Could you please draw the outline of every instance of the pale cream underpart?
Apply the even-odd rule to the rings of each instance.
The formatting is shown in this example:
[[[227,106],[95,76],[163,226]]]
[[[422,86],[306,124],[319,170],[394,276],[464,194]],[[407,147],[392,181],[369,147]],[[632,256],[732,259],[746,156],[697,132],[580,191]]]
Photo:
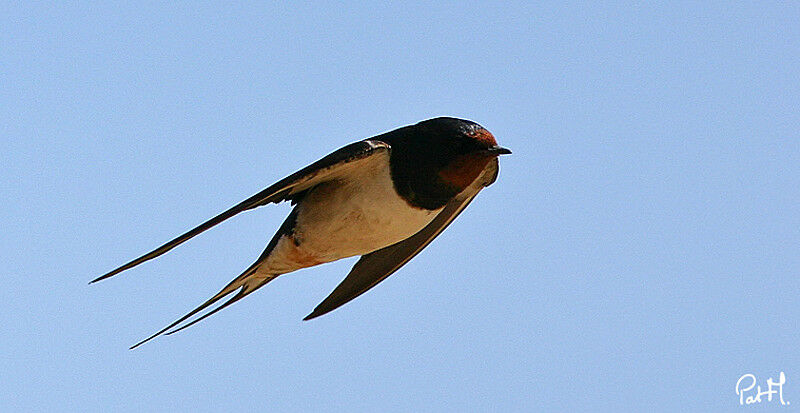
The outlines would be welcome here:
[[[363,173],[348,180],[340,179],[322,184],[312,190],[301,203],[293,236],[282,236],[273,251],[256,272],[262,274],[276,275],[319,264],[357,255],[362,255],[402,241],[424,228],[442,209],[434,211],[411,207],[395,192],[390,176],[388,156],[374,156],[372,161],[358,167]]]

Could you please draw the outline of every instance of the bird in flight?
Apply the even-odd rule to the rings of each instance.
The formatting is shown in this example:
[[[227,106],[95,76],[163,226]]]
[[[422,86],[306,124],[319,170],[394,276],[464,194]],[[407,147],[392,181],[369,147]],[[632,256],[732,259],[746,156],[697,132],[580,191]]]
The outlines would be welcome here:
[[[308,320],[330,312],[362,294],[392,274],[422,250],[453,221],[481,190],[495,181],[498,173],[498,156],[512,152],[498,145],[493,135],[483,127],[471,121],[447,117],[438,117],[407,126],[345,146],[276,183],[154,250],[95,279],[91,283],[106,279],[162,254],[238,213],[271,203],[290,201],[294,208],[255,262],[214,296],[195,309],[166,327],[131,347],[132,349],[164,333],[168,335],[184,329],[245,297],[282,274],[356,255],[362,256],[341,283],[303,320]],[[237,292],[222,305],[183,326],[179,325],[233,292]]]

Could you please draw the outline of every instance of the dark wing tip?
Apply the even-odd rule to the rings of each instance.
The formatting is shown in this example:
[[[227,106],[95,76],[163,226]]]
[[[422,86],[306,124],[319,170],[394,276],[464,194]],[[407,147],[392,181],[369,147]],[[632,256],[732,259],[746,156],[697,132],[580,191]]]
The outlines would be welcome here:
[[[99,277],[90,281],[88,284],[90,285],[97,282],[111,277],[114,275],[115,275],[121,271],[114,270]]]
[[[321,311],[318,309],[314,309],[310,314],[303,318],[303,321],[308,321],[310,320],[326,314],[332,310],[325,310]]]

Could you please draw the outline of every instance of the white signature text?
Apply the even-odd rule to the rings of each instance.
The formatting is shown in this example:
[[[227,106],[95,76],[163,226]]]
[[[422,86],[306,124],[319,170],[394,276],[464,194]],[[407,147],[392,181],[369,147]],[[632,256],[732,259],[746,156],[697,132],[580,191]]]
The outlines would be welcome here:
[[[740,377],[736,384],[736,393],[739,397],[740,405],[759,403],[763,401],[762,396],[766,396],[767,402],[772,402],[774,395],[778,396],[777,400],[779,400],[781,405],[787,405],[790,403],[783,400],[783,386],[786,382],[786,378],[784,372],[780,372],[778,382],[774,381],[771,377],[766,380],[767,387],[763,392],[760,385],[756,387],[757,380],[754,374],[745,374]]]

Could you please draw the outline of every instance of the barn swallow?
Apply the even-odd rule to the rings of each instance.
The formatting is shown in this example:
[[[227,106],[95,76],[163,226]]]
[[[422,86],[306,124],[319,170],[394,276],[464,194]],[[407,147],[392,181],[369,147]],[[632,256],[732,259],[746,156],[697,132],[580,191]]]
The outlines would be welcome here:
[[[483,127],[471,121],[447,117],[438,117],[407,126],[345,146],[267,188],[154,250],[95,279],[91,283],[103,280],[159,256],[238,213],[271,203],[290,201],[294,207],[258,259],[241,274],[210,299],[173,323],[131,347],[132,349],[164,333],[168,335],[184,329],[236,302],[283,274],[357,255],[362,256],[341,283],[303,320],[309,320],[334,310],[365,292],[395,272],[423,249],[453,221],[482,189],[495,181],[498,173],[498,156],[512,152],[498,145],[493,135]],[[182,326],[177,326],[237,290],[228,301],[202,316]]]

